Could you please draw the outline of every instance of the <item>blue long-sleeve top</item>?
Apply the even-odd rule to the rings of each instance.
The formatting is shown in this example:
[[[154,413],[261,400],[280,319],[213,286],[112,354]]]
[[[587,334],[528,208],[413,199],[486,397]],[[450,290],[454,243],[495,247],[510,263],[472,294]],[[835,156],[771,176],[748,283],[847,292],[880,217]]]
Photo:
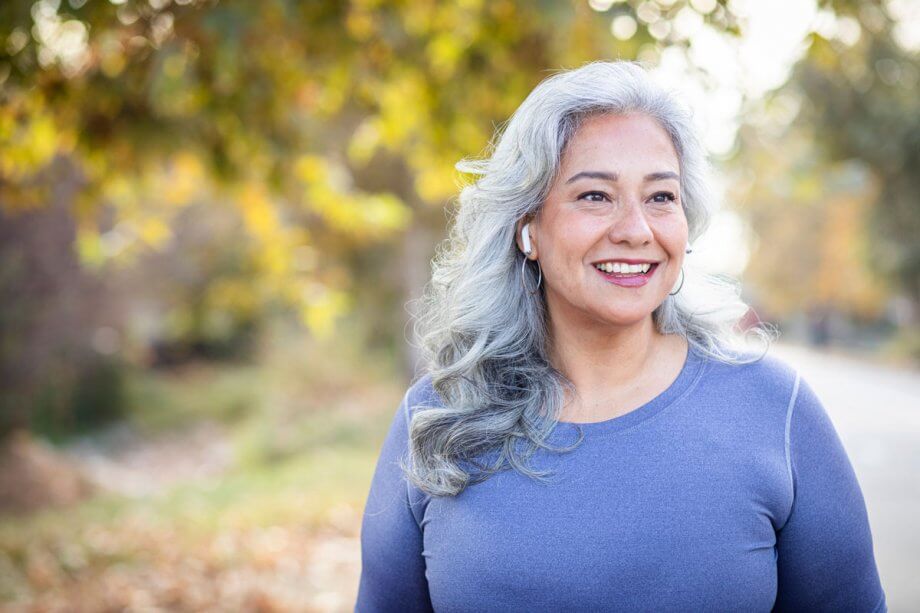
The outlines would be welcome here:
[[[708,358],[691,347],[680,374],[666,390],[646,404],[622,416],[596,423],[558,423],[548,441],[557,446],[573,443],[580,426],[586,437],[576,450],[562,453],[540,450],[533,458],[534,468],[555,470],[551,483],[541,483],[510,469],[496,474],[452,497],[430,497],[408,483],[396,460],[408,457],[408,423],[416,406],[441,404],[427,374],[410,387],[395,415],[376,467],[362,522],[362,568],[356,612],[473,611],[888,611],[877,571],[864,498],[851,464],[820,399],[792,367],[770,355],[750,365],[728,365]]]

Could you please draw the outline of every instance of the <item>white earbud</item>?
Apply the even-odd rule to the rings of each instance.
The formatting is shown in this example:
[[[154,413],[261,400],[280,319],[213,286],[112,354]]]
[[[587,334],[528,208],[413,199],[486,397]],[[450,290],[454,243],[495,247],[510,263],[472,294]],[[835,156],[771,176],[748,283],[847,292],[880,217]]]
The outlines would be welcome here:
[[[532,248],[529,235],[529,223],[524,225],[521,233],[522,241],[524,247],[524,251],[525,255],[530,255]]]

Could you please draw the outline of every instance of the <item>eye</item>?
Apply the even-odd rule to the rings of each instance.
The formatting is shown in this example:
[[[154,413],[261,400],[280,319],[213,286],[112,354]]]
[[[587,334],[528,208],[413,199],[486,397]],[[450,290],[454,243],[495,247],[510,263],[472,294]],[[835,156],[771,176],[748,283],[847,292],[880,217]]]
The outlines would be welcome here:
[[[673,202],[676,200],[676,196],[670,192],[658,192],[652,196],[653,201],[657,203],[662,203]]]
[[[605,193],[597,191],[590,191],[582,194],[578,196],[578,200],[584,199],[590,202],[602,202],[609,199]]]

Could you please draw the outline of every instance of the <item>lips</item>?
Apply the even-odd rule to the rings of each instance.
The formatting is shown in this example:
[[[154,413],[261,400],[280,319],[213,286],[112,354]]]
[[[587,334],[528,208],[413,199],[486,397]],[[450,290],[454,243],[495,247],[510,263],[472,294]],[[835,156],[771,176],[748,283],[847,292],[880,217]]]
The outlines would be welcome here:
[[[593,266],[591,267],[608,282],[623,287],[639,287],[647,284],[650,279],[657,269],[659,263],[653,263],[646,273],[607,273],[598,269]]]

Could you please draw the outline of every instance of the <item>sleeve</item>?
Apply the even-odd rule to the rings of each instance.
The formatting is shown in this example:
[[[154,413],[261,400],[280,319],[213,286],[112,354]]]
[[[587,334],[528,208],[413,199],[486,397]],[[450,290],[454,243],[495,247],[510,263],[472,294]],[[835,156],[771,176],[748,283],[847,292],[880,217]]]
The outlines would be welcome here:
[[[363,515],[361,533],[361,550],[362,566],[355,612],[406,612],[433,611],[429,596],[423,555],[422,533],[409,505],[409,486],[398,463],[399,457],[408,450],[408,411],[410,390],[403,399],[392,422],[377,463]]]
[[[840,439],[825,409],[811,387],[797,375],[787,417],[786,434],[787,459],[792,478],[794,496],[790,514],[777,535],[778,590],[774,611],[886,612],[887,608],[874,557],[872,538],[864,499],[853,468]]]

